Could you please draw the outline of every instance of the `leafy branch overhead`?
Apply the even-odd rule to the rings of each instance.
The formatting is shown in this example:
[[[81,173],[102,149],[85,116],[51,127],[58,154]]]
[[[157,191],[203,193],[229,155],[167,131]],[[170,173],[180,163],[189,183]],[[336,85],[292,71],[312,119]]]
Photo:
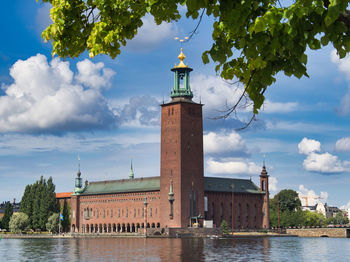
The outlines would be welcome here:
[[[238,79],[245,87],[245,92],[253,102],[253,113],[257,114],[264,101],[264,93],[268,86],[275,82],[277,73],[283,71],[288,77],[293,75],[299,78],[307,75],[307,61],[306,48],[319,49],[331,42],[341,58],[345,57],[346,53],[350,51],[350,13],[347,9],[350,1],[342,0],[300,0],[290,1],[258,0],[218,0],[91,0],[41,0],[52,4],[51,17],[53,23],[41,34],[44,39],[53,43],[53,55],[57,54],[62,57],[77,57],[87,49],[91,58],[99,54],[106,54],[114,58],[120,54],[120,47],[125,44],[137,34],[137,30],[142,26],[142,18],[147,14],[152,15],[156,23],[178,21],[181,16],[179,9],[181,5],[187,7],[186,16],[196,20],[204,10],[206,15],[214,17],[212,38],[213,42],[211,49],[203,52],[202,58],[204,63],[209,63],[210,59],[217,64],[216,69],[224,79]]]

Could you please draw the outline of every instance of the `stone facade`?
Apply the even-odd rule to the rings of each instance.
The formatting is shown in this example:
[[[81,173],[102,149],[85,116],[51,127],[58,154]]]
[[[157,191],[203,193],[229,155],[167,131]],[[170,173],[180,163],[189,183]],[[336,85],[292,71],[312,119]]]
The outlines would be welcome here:
[[[304,229],[286,229],[286,233],[288,234],[295,235],[302,237],[323,237],[344,238],[350,238],[350,228],[308,228]]]

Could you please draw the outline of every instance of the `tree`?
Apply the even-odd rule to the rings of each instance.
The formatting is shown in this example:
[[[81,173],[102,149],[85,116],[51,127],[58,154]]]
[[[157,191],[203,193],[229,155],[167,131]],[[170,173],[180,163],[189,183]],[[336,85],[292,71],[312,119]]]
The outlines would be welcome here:
[[[296,191],[289,189],[283,189],[285,190],[281,190],[278,194],[279,203],[279,207],[282,212],[287,210],[291,212],[299,210],[301,207],[301,202]]]
[[[49,232],[52,233],[57,233],[58,231],[59,215],[58,213],[53,213],[48,219],[47,224],[46,222],[46,227]]]
[[[13,207],[11,203],[9,202],[7,202],[5,206],[4,215],[2,219],[2,225],[4,229],[9,230],[9,224],[11,217],[13,214]]]
[[[58,206],[56,202],[55,191],[55,186],[52,181],[51,176],[47,181],[41,176],[40,180],[31,185],[27,185],[23,194],[20,209],[20,211],[26,213],[29,218],[29,227],[34,230],[40,229],[41,230],[45,230],[48,219],[52,214],[58,212]]]
[[[229,232],[229,227],[226,220],[222,220],[221,227],[223,235],[224,234],[228,234]]]
[[[92,58],[98,54],[106,54],[114,58],[120,54],[121,45],[125,46],[128,40],[134,38],[142,24],[142,18],[150,14],[158,25],[163,22],[179,21],[181,15],[179,11],[181,5],[186,7],[186,17],[201,21],[204,15],[213,17],[212,47],[203,53],[202,57],[203,63],[208,63],[210,59],[217,64],[216,71],[220,73],[222,78],[229,80],[236,79],[244,85],[244,90],[241,97],[236,104],[228,108],[225,118],[234,111],[241,100],[247,94],[253,103],[253,117],[262,106],[266,89],[275,82],[277,73],[282,72],[286,75],[300,78],[304,76],[308,77],[306,48],[314,50],[319,49],[331,43],[336,49],[341,59],[350,51],[350,12],[347,8],[350,2],[349,0],[338,1],[334,0],[299,0],[283,2],[274,0],[216,1],[192,0],[143,0],[139,1],[127,0],[120,1],[114,0],[107,1],[103,0],[41,0],[52,4],[51,17],[53,24],[49,25],[42,34],[45,41],[52,41],[53,47],[52,55],[57,54],[62,57],[76,57],[87,50]],[[197,30],[199,23],[190,36],[190,40]]]
[[[28,230],[29,223],[29,219],[27,214],[19,212],[20,213],[13,214],[10,220],[9,224],[9,228],[11,232],[18,233]]]
[[[63,218],[62,223],[61,221],[62,227],[62,231],[64,232],[68,232],[70,228],[70,206],[65,200],[63,204],[60,208],[60,213],[62,214]]]

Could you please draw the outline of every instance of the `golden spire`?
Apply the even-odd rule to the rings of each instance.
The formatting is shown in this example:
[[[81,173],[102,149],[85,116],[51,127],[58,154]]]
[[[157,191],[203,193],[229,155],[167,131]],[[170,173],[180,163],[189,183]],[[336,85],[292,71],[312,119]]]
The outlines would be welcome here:
[[[179,68],[187,68],[188,66],[189,65],[185,65],[183,61],[186,57],[183,52],[183,48],[181,48],[181,51],[178,57],[180,61],[180,63],[176,66],[174,67]]]

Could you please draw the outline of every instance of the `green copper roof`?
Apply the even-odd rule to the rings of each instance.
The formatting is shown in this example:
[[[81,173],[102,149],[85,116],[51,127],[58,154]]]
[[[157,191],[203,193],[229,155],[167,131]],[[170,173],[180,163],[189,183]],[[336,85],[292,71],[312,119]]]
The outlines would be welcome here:
[[[160,191],[160,177],[149,177],[145,178],[129,179],[92,182],[89,183],[85,191],[80,195],[86,195],[103,194],[114,193],[133,192],[156,191]]]
[[[232,192],[232,183],[234,186],[234,191],[235,193],[239,193],[264,194],[264,192],[259,189],[251,180],[243,179],[220,178],[215,177],[205,177],[204,180],[204,191],[221,192]]]
[[[160,191],[160,177],[148,177],[146,178],[128,179],[116,180],[93,182],[89,182],[83,193],[80,195],[90,195],[99,194],[136,192],[155,191]],[[234,184],[234,192],[238,193],[263,194],[265,192],[260,190],[251,180],[245,179],[218,178],[216,177],[204,177],[204,191],[219,192],[232,192],[232,188],[231,185]]]

